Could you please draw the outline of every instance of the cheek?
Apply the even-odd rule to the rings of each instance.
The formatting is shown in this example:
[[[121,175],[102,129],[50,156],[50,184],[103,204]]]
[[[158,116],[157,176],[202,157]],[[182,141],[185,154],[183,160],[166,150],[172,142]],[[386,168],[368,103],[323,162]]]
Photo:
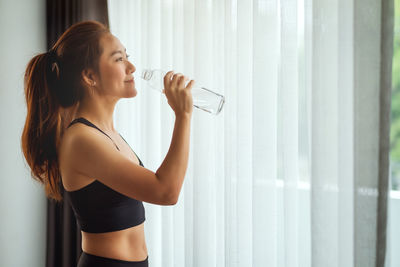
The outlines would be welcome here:
[[[121,67],[117,66],[105,66],[102,70],[103,83],[107,86],[111,86],[116,84],[120,84],[124,79],[125,76],[123,71]]]

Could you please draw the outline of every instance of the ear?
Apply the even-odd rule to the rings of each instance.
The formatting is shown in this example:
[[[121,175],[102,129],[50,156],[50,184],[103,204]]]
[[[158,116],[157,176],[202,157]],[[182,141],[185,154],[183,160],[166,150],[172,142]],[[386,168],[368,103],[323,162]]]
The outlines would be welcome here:
[[[90,69],[86,69],[82,71],[82,77],[85,84],[89,87],[94,86],[96,83],[96,76],[94,72]]]

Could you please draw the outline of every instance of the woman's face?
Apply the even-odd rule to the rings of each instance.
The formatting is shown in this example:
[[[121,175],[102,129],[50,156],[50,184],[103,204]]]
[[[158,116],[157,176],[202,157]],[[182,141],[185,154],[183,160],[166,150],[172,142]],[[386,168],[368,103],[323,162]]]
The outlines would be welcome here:
[[[115,96],[116,98],[129,97],[134,97],[137,93],[132,73],[136,70],[135,66],[127,60],[126,49],[117,38],[111,34],[106,34],[100,41],[103,51],[99,61],[99,66],[100,76],[96,85],[95,89],[100,91],[102,95]]]

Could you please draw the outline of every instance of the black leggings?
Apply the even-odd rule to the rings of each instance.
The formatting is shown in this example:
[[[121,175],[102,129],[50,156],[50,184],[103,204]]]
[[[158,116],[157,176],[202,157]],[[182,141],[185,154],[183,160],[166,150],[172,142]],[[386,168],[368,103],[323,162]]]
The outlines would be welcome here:
[[[103,257],[89,254],[83,251],[79,259],[77,267],[148,267],[148,257],[143,261],[126,261],[122,260]]]

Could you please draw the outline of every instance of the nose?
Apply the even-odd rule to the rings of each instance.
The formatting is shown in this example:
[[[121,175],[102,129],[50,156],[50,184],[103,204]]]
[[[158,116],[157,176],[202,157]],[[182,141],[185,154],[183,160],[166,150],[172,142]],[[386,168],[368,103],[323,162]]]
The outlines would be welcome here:
[[[136,71],[136,67],[128,60],[127,63],[128,61],[128,73],[132,73]]]

